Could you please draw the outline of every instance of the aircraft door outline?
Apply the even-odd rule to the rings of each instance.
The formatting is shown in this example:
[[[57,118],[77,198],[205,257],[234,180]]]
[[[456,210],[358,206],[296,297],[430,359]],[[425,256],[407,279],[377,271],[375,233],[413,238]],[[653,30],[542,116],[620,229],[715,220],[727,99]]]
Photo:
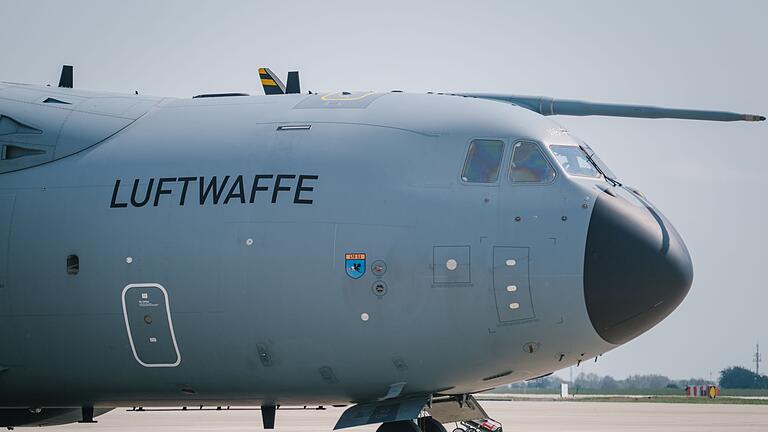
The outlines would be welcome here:
[[[169,298],[167,291],[162,285],[155,283],[136,283],[128,285],[123,289],[121,298],[126,329],[134,358],[141,365],[148,368],[169,367],[177,367],[181,362],[181,356],[178,346],[173,326],[170,309]],[[161,307],[164,309],[164,315],[161,311],[157,324],[152,331],[153,336],[146,335],[145,327],[140,327],[142,322],[149,327],[153,322],[152,315],[146,313],[141,309]],[[175,358],[170,361],[160,361],[154,362],[142,360],[142,354],[146,357],[161,357],[170,353],[175,354]],[[128,303],[127,298],[131,290],[138,290],[141,298],[134,306]],[[159,346],[161,351],[159,354],[154,346]],[[153,303],[153,301],[160,301],[163,303]],[[134,322],[133,329],[130,323]],[[167,343],[172,342],[172,346]],[[159,333],[154,330],[158,329]]]

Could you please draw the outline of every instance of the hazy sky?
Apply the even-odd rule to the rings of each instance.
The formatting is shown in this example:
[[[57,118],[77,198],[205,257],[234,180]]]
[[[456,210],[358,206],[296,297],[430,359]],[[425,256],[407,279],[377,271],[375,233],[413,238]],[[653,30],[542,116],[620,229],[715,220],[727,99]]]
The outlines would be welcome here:
[[[256,68],[265,64],[283,76],[289,70],[300,69],[303,90],[488,91],[760,113],[768,114],[768,1],[578,1],[431,1],[313,1],[309,2],[243,1],[192,2],[188,1],[0,1],[2,54],[0,61],[0,80],[56,84],[61,63],[75,64],[75,86],[86,89],[185,97],[204,92],[241,91],[261,95]],[[768,178],[768,124],[712,123],[691,121],[556,117],[572,133],[586,140],[625,182],[643,191],[670,219],[686,240],[694,260],[695,282],[686,300],[668,319],[638,339],[575,370],[622,377],[636,373],[663,373],[675,378],[708,377],[728,365],[749,365],[756,341],[763,341],[768,353],[768,228]]]

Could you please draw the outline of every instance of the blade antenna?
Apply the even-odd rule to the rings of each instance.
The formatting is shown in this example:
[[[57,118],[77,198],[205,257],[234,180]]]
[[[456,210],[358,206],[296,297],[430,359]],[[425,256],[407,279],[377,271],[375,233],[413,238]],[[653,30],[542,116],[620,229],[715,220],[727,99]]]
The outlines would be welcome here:
[[[73,66],[69,65],[63,65],[62,68],[59,82],[58,87],[63,88],[73,88]]]
[[[299,75],[299,71],[289,71],[288,74],[285,94],[298,94],[301,92],[300,88]]]

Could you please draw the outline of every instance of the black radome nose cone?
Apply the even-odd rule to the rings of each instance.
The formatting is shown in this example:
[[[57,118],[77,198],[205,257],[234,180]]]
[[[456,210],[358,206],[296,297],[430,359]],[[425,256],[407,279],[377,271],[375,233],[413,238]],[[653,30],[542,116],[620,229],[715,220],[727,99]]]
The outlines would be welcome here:
[[[586,244],[584,268],[584,292],[588,314],[597,333],[606,341],[613,344],[622,344],[648,330],[669,315],[682,301],[690,289],[693,278],[693,269],[689,253],[680,236],[664,216],[643,200],[601,193],[595,203],[589,226]]]

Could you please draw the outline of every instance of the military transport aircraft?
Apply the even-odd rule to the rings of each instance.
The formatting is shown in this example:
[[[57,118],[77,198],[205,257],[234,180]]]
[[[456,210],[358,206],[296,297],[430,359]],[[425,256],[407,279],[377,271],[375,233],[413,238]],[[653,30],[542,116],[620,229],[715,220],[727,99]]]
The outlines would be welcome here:
[[[538,377],[600,355],[640,335],[669,315],[685,298],[693,279],[690,255],[675,228],[647,198],[611,172],[586,143],[546,117],[555,114],[761,122],[765,117],[732,113],[607,104],[499,94],[423,94],[363,92],[300,93],[297,72],[284,85],[269,69],[259,70],[266,95],[218,94],[178,99],[73,90],[72,67],[66,67],[58,87],[0,82],[0,425],[6,427],[88,422],[115,407],[251,405],[260,407],[265,428],[273,428],[278,406],[348,405],[335,428],[381,423],[381,432],[443,432],[445,423],[488,417],[471,394],[506,384]]]

